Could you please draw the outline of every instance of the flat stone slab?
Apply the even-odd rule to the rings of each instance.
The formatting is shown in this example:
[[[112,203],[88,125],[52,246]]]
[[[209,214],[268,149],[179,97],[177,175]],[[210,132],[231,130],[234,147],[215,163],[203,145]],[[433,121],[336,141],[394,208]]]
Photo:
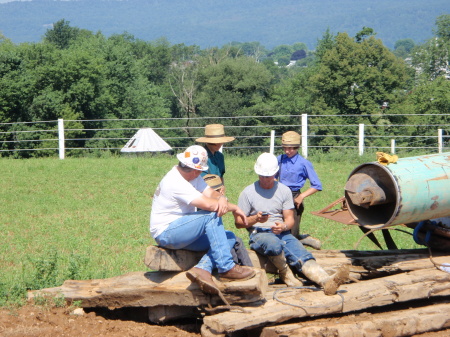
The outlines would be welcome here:
[[[224,304],[218,295],[212,295],[204,294],[196,284],[192,284],[183,272],[162,272],[136,272],[105,279],[81,280],[69,280],[64,282],[62,286],[33,291],[28,294],[29,299],[44,295],[57,296],[63,295],[68,302],[81,301],[81,307],[106,307],[110,308],[129,307],[152,307],[161,305],[170,306],[197,306],[210,304],[215,306]],[[255,268],[257,274],[253,278],[245,281],[221,282],[214,276],[214,280],[218,285],[227,301],[231,304],[236,303],[251,303],[260,301],[264,299],[268,286],[266,271]]]

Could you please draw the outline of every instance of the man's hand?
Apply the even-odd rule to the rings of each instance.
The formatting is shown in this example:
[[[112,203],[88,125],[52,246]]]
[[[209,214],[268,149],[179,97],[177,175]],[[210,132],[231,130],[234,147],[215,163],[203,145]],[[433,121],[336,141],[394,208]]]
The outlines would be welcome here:
[[[303,198],[302,194],[299,194],[294,200],[295,207],[298,208],[299,208],[302,203],[303,203],[304,197]]]
[[[227,213],[228,211],[228,201],[226,197],[222,196],[218,198],[218,204],[217,213],[219,217],[220,217]]]
[[[236,205],[236,210],[233,211],[233,216],[234,214],[235,219],[238,218],[240,219],[242,224],[245,226],[244,228],[250,227],[249,226],[248,222],[247,217],[243,211],[237,206]],[[241,228],[243,227],[239,227],[237,228]]]
[[[271,228],[273,233],[278,235],[279,234],[280,234],[288,229],[286,224],[281,222],[275,222],[275,225]]]
[[[268,221],[270,215],[269,214],[265,215],[263,215],[263,212],[259,211],[256,215],[256,222],[259,223],[263,223],[267,222],[267,219]]]

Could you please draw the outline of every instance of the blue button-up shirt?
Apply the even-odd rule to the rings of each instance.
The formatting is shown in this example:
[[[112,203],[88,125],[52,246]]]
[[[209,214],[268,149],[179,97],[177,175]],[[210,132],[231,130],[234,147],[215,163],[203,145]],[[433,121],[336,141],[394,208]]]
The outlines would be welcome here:
[[[309,179],[311,187],[316,189],[320,191],[322,190],[322,186],[321,182],[310,161],[304,158],[297,153],[297,154],[290,158],[284,154],[277,157],[279,166],[280,168],[275,177],[282,183],[287,186],[293,191],[297,191],[301,189],[305,184],[306,180]]]

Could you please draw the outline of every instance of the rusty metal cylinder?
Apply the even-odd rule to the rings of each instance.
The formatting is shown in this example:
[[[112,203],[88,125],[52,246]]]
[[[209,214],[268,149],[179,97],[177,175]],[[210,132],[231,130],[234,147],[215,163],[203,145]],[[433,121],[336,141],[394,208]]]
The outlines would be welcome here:
[[[363,164],[355,168],[350,174],[345,187],[345,196],[348,209],[353,218],[361,225],[368,228],[379,228],[450,216],[450,152],[446,153],[413,157],[399,159],[396,163],[385,165],[375,162]]]

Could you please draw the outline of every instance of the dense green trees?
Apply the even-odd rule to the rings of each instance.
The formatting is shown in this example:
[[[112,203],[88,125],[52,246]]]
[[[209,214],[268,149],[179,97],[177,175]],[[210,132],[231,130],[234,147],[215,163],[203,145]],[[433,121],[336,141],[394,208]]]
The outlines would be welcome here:
[[[440,15],[436,21],[436,28],[435,30],[436,36],[429,40],[425,43],[416,47],[413,51],[412,64],[418,70],[418,74],[421,78],[421,79],[426,81],[435,79],[438,77],[443,75],[450,79],[449,59],[450,51],[450,15]]]
[[[408,57],[415,46],[415,44],[413,40],[409,38],[405,39],[398,40],[395,44],[394,49],[394,53],[396,56],[404,59]]]
[[[449,15],[443,15],[436,20],[436,37],[419,46],[409,39],[397,41],[395,53],[385,47],[372,28],[365,27],[353,38],[344,33],[333,34],[327,29],[314,51],[308,51],[305,44],[282,45],[268,51],[257,42],[243,43],[233,42],[221,48],[201,49],[197,46],[171,45],[164,39],[148,42],[137,39],[126,33],[109,37],[70,26],[66,20],[57,21],[39,43],[14,44],[0,35],[0,137],[2,149],[55,147],[56,125],[49,129],[48,124],[8,124],[18,122],[53,121],[63,117],[67,127],[66,147],[118,148],[135,132],[134,128],[146,126],[157,127],[171,126],[177,129],[162,131],[162,136],[184,136],[195,137],[201,134],[203,125],[218,117],[255,116],[247,120],[233,119],[220,122],[234,127],[229,130],[237,136],[254,135],[256,130],[242,125],[267,125],[267,129],[258,129],[258,133],[269,132],[272,125],[290,125],[293,118],[272,116],[307,114],[315,116],[309,130],[316,136],[311,142],[316,146],[355,145],[356,139],[344,136],[354,134],[354,125],[366,123],[368,135],[394,135],[401,130],[391,128],[394,123],[426,124],[428,120],[439,121],[438,115],[450,113],[448,69],[449,45]],[[241,146],[262,144],[256,136],[238,140]],[[17,152],[14,156],[33,156],[46,155],[52,151]],[[428,133],[435,132],[426,128],[405,130],[413,137],[419,132]],[[424,120],[404,115],[417,113],[437,115]],[[289,67],[281,66],[285,57],[286,64],[293,59],[297,64]],[[412,68],[402,59],[412,54]],[[183,139],[171,142],[175,146],[185,146]],[[383,146],[379,140],[367,143],[373,146]],[[37,133],[19,132],[31,130],[48,130]],[[153,119],[143,124],[137,119]],[[168,117],[185,117],[176,121]],[[19,145],[12,140],[23,140]]]
[[[407,73],[405,63],[397,58],[383,45],[381,41],[372,36],[368,38],[354,40],[345,33],[341,33],[336,36],[334,45],[323,56],[315,74],[310,77],[310,84],[313,88],[314,101],[319,102],[315,113],[350,114],[366,114],[377,110],[384,101],[393,101],[395,90],[404,88]]]

